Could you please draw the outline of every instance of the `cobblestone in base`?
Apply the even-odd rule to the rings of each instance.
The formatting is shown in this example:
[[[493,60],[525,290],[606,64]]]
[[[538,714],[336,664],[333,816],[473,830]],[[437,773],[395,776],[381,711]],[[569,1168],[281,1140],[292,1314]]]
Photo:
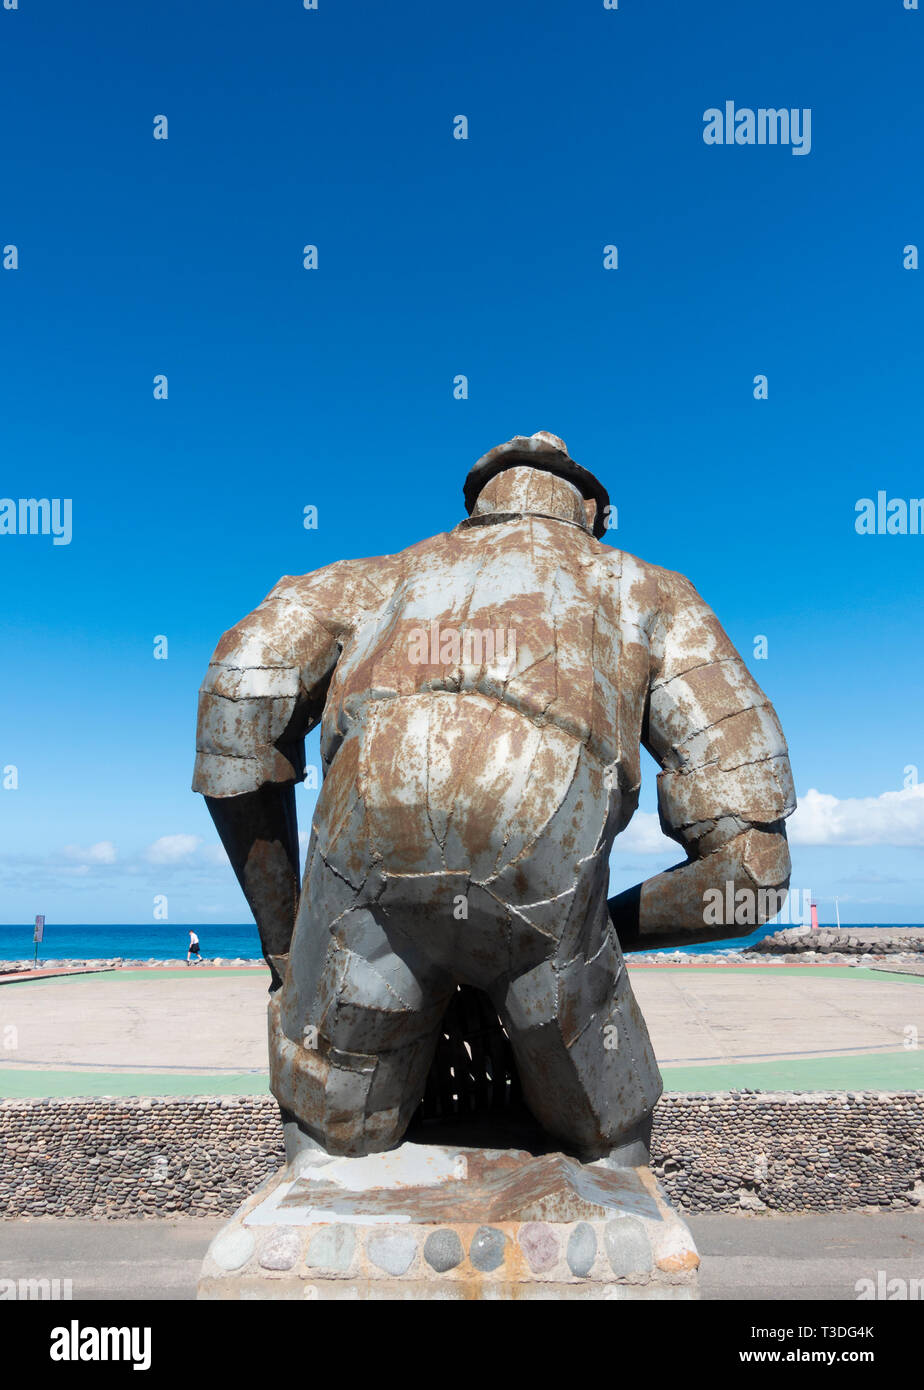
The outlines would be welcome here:
[[[536,1157],[521,1151],[479,1150],[407,1143],[391,1153],[356,1159],[311,1155],[280,1171],[251,1196],[212,1242],[201,1269],[199,1299],[617,1299],[689,1299],[697,1297],[698,1255],[687,1227],[667,1201],[649,1169],[610,1169],[605,1162],[585,1165],[559,1154]]]

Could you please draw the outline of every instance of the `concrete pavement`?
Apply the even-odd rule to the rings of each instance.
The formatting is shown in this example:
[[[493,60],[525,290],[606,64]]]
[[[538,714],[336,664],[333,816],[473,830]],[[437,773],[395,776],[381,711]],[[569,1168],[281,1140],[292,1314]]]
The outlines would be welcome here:
[[[857,1280],[876,1279],[880,1269],[887,1279],[924,1280],[924,1212],[800,1214],[798,1215],[709,1214],[687,1218],[703,1260],[700,1277],[701,1297],[711,1300],[741,1299],[794,1302],[830,1299],[857,1302]],[[139,1299],[193,1299],[202,1255],[223,1222],[219,1219],[108,1222],[83,1220],[39,1219],[0,1222],[0,1278],[71,1278],[73,1298],[112,1301]]]
[[[855,1212],[788,1215],[706,1214],[687,1218],[702,1259],[700,1283],[702,1298],[720,1299],[795,1301],[828,1299],[858,1301],[857,1280],[876,1279],[882,1269],[889,1280],[896,1278],[924,1281],[924,1211],[875,1213]]]

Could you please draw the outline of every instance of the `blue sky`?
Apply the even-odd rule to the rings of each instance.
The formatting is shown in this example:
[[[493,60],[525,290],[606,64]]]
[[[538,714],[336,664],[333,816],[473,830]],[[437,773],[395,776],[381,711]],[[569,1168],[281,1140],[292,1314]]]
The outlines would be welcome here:
[[[150,6],[23,1],[0,14],[1,247],[17,246],[19,269],[0,270],[0,497],[72,498],[73,540],[0,535],[0,769],[14,767],[17,786],[0,787],[0,921],[145,922],[165,894],[171,922],[246,921],[247,910],[200,801],[190,791],[197,686],[218,635],[257,603],[281,574],[308,571],[340,557],[394,552],[461,519],[461,484],[474,458],[512,434],[551,429],[608,485],[620,519],[612,543],[689,576],[723,621],[782,717],[802,806],[793,822],[794,886],[813,890],[825,921],[838,893],[845,921],[924,920],[924,799],[907,767],[923,769],[921,608],[924,535],[857,535],[856,500],[922,496],[922,277],[902,264],[904,246],[923,243],[924,14],[893,0],[858,3],[619,3],[405,3],[206,0]],[[811,108],[812,147],[705,145],[703,113],[730,100],[739,107]],[[646,757],[641,811],[614,856],[613,886],[623,887],[678,858],[655,831],[654,766]],[[302,268],[304,245],[318,245],[318,270]],[[618,270],[603,269],[604,245],[618,246]],[[468,116],[469,139],[452,138],[456,115]],[[468,377],[469,399],[453,399],[455,375]],[[167,374],[168,400],[154,400],[155,375]],[[318,530],[302,527],[307,504],[319,507]],[[757,635],[768,638],[768,659],[751,660]],[[168,637],[168,660],[153,659],[155,636]],[[167,115],[169,139],[152,138],[157,115]],[[754,400],[755,375],[768,377],[768,399]],[[314,797],[299,790],[303,827]]]

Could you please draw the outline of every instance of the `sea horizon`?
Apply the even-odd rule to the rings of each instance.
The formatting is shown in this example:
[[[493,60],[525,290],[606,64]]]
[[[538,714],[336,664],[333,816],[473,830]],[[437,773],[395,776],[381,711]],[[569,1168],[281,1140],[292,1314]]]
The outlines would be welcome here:
[[[186,956],[189,930],[198,934],[203,959],[256,959],[262,955],[256,923],[98,924],[50,923],[46,921],[44,937],[38,948],[38,960],[132,959],[149,961],[180,958]],[[653,945],[648,951],[673,950],[696,954],[745,949],[766,937],[788,929],[791,924],[777,924],[756,929],[748,934],[680,947],[664,948]],[[0,960],[33,959],[35,952],[33,937],[34,924],[0,924]],[[888,931],[924,928],[924,923],[862,924],[841,922],[841,930]],[[837,929],[837,923],[820,923],[820,929]]]

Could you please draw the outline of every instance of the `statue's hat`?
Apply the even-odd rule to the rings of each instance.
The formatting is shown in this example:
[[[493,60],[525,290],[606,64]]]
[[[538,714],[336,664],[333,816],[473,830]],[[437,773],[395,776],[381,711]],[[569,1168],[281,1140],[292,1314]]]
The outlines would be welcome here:
[[[529,437],[517,436],[487,452],[474,465],[467,476],[464,487],[465,506],[470,516],[480,492],[495,475],[518,464],[530,466],[558,475],[575,485],[585,499],[593,499],[597,505],[592,534],[601,539],[606,529],[606,509],[609,505],[609,495],[597,478],[571,458],[562,439],[546,431],[539,431]]]

